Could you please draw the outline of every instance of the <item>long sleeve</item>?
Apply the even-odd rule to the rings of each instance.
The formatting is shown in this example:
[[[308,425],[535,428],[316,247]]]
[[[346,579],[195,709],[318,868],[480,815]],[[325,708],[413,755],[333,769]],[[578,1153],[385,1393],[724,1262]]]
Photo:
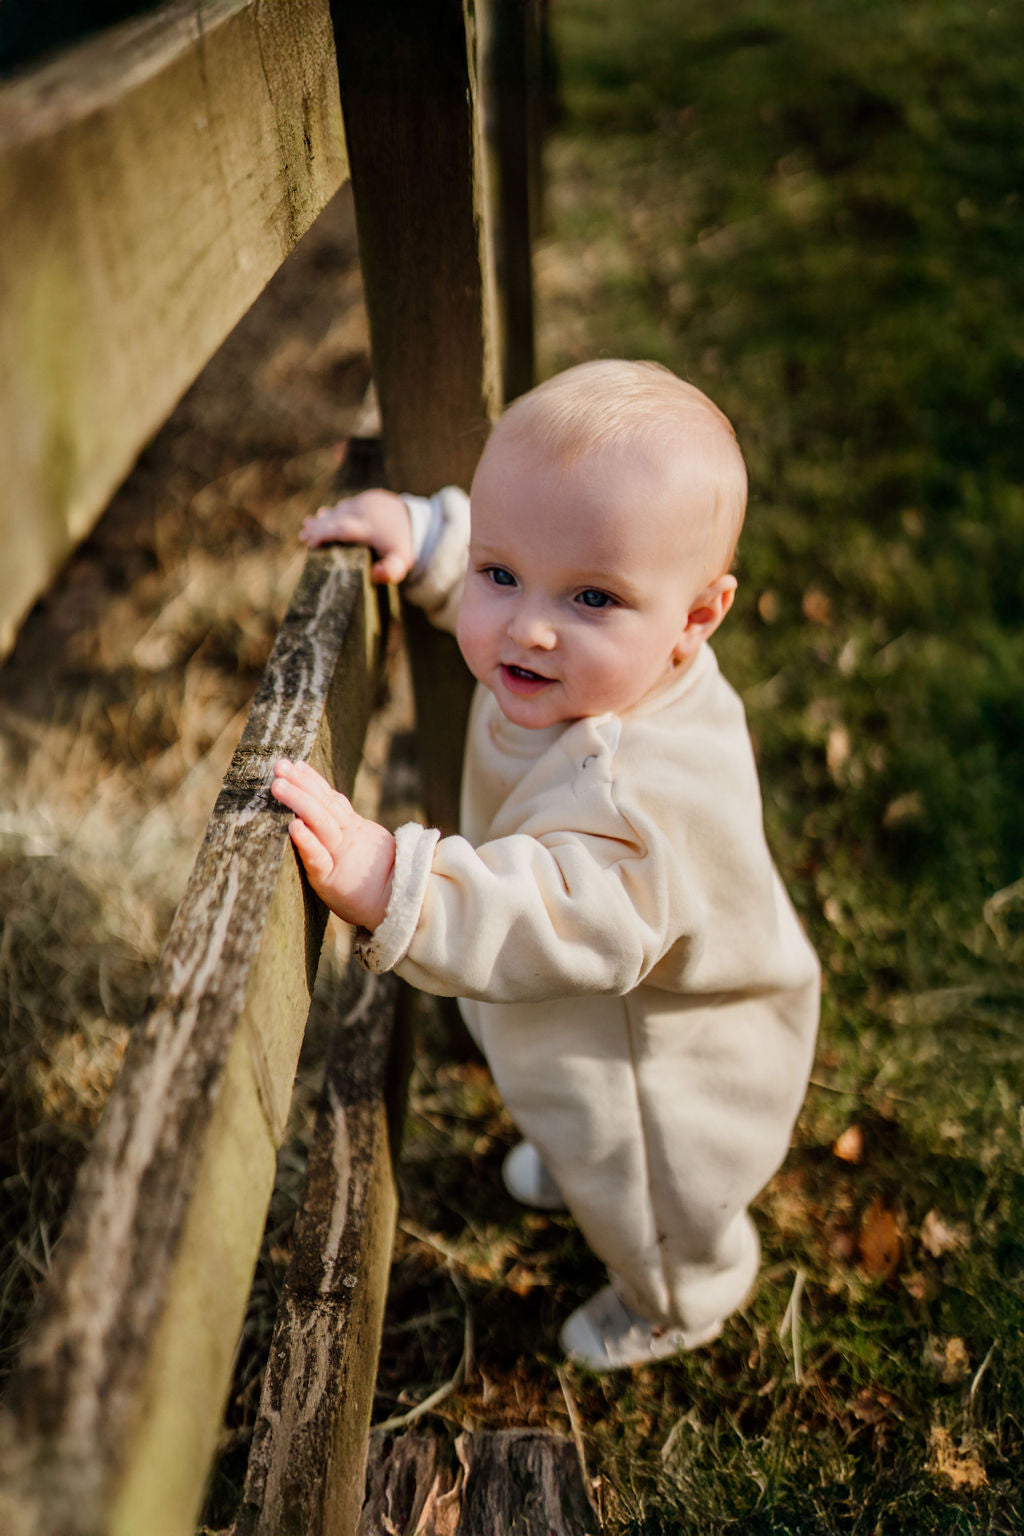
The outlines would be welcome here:
[[[416,563],[402,587],[403,596],[426,613],[432,624],[450,633],[454,632],[466,569],[470,526],[468,495],[457,487],[446,487],[428,499],[406,495],[403,499],[409,509],[414,533]]]
[[[609,714],[534,733],[506,722],[491,695],[479,690],[470,723],[470,747],[463,789],[463,837],[438,840],[438,833],[415,826],[400,830],[391,905],[380,929],[360,941],[360,956],[374,970],[393,969],[423,990],[489,1002],[535,1001],[588,994],[623,995],[643,983],[668,993],[715,998],[798,992],[816,979],[816,962],[787,899],[765,843],[754,759],[739,700],[719,675],[713,655],[706,647],[694,667],[625,721]]]
[[[635,988],[673,947],[677,964],[685,964],[685,950],[698,954],[707,911],[676,850],[661,834],[654,818],[639,802],[620,803],[612,769],[620,728],[616,719],[578,721],[527,777],[518,794],[523,814],[517,830],[474,847],[462,836],[437,840],[437,834],[411,827],[400,834],[392,903],[382,928],[360,942],[361,957],[373,969],[393,968],[423,991],[499,1002],[532,1001],[591,993],[623,994]]]

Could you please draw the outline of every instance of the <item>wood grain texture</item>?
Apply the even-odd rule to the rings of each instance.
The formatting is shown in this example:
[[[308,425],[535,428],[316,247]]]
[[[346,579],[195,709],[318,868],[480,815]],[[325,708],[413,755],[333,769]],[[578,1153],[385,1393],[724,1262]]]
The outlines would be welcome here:
[[[354,966],[356,998],[335,1034],[320,1106],[294,1247],[275,1326],[251,1449],[244,1497],[234,1536],[336,1536],[354,1532],[364,1494],[367,1443],[397,1206],[394,1169],[404,1100],[404,1053],[395,1025],[396,998],[406,995],[393,976],[373,977]]]
[[[17,624],[76,542],[84,536],[145,444],[347,174],[334,51],[327,0],[179,0],[84,43],[0,87],[0,518],[5,557],[0,575],[0,654],[9,649]]]
[[[577,1449],[571,1440],[545,1430],[514,1429],[498,1431],[463,1432],[453,1443],[445,1435],[411,1430],[398,1437],[375,1437],[371,1451],[366,1500],[356,1536],[502,1536],[598,1536],[601,1526],[587,1493]]]
[[[404,490],[428,495],[446,482],[468,485],[499,403],[494,283],[485,224],[484,157],[471,4],[466,0],[438,0],[427,7],[417,0],[381,0],[373,7],[336,0],[332,8],[356,217],[389,482]]]
[[[380,634],[379,607],[369,589],[365,552],[334,549],[312,554],[278,638],[162,954],[148,1021],[134,1039],[82,1174],[40,1309],[0,1417],[0,1529],[8,1536],[191,1536],[215,1442],[272,1187],[324,926],[324,911],[301,879],[287,831],[289,814],[268,796],[272,765],[280,754],[311,759],[341,786],[351,785],[372,700]]]
[[[535,334],[532,244],[539,197],[540,147],[542,133],[541,20],[540,0],[487,0],[480,13],[485,20],[482,66],[485,94],[491,218],[500,334],[504,400],[510,401],[531,388],[535,381]]]
[[[335,1],[332,10],[375,376],[381,411],[387,481],[394,489],[429,494],[449,483],[468,487],[500,401],[495,296],[484,182],[485,171],[472,7],[467,0],[380,0],[372,6]],[[417,706],[417,735],[428,818],[448,832],[457,826],[459,770],[471,682],[454,642],[411,613],[407,621]]]

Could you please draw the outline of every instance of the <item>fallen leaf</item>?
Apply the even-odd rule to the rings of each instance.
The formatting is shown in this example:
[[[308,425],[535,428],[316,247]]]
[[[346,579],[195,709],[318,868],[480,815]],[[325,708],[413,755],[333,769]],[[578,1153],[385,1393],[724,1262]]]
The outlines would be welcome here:
[[[924,809],[921,794],[915,790],[894,799],[887,807],[883,816],[883,826],[888,829],[910,822],[920,820]]]
[[[802,606],[803,614],[809,622],[825,626],[831,625],[832,619],[832,606],[830,597],[818,588],[809,587],[803,595]]]
[[[928,1362],[944,1385],[954,1385],[964,1380],[971,1370],[970,1358],[964,1340],[956,1335],[945,1340],[933,1338],[928,1341],[927,1350]]]
[[[859,1242],[861,1265],[867,1275],[877,1279],[888,1278],[894,1273],[901,1259],[903,1245],[899,1219],[896,1213],[885,1206],[880,1198],[876,1198],[865,1213],[861,1225]]]
[[[852,745],[849,732],[845,726],[837,725],[829,733],[826,746],[826,762],[830,774],[835,781],[851,756]]]
[[[876,1425],[881,1423],[891,1416],[896,1403],[894,1396],[880,1388],[864,1387],[857,1395],[850,1405],[850,1410],[855,1417],[865,1423]]]
[[[923,1219],[920,1230],[921,1245],[930,1256],[937,1258],[949,1252],[962,1251],[968,1247],[970,1231],[963,1225],[947,1222],[935,1209],[931,1209]]]
[[[984,1468],[974,1449],[968,1444],[955,1445],[946,1426],[934,1425],[930,1433],[930,1453],[926,1464],[929,1471],[946,1479],[956,1488],[979,1489],[987,1485],[987,1476]]]
[[[516,1295],[522,1297],[528,1294],[539,1285],[547,1284],[545,1280],[537,1275],[527,1266],[521,1263],[516,1263],[506,1272],[504,1279],[506,1287]]]
[[[837,1228],[829,1235],[829,1249],[832,1257],[842,1262],[852,1261],[857,1256],[859,1245],[857,1234],[846,1228]]]
[[[846,1163],[856,1164],[861,1162],[864,1150],[864,1137],[860,1125],[852,1124],[845,1129],[835,1141],[832,1149],[835,1156]]]
[[[762,592],[759,596],[757,602],[758,613],[763,622],[771,625],[777,621],[780,611],[780,605],[777,593],[769,589]]]

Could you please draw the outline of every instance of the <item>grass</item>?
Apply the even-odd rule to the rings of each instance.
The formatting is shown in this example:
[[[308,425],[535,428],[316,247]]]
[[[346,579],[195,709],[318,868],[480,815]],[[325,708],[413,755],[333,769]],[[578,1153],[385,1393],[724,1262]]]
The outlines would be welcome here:
[[[577,1430],[606,1530],[616,1533],[1011,1533],[1024,1519],[1024,1306],[1022,1052],[1024,869],[1022,643],[1024,332],[1021,325],[1023,113],[1016,77],[1024,24],[1014,9],[922,0],[914,4],[561,0],[556,9],[564,111],[550,147],[546,229],[536,252],[544,373],[597,354],[656,357],[706,389],[734,419],[751,471],[751,508],[739,558],[740,598],[715,647],[746,702],[761,766],[770,841],[826,969],[822,1030],[814,1076],[789,1159],[758,1204],[766,1261],[758,1293],[713,1348],[671,1366],[603,1380],[558,1366],[556,1324],[601,1278],[568,1221],[518,1213],[498,1192],[500,1157],[514,1137],[482,1068],[424,1030],[407,1142],[404,1208],[380,1385],[379,1418],[416,1404],[457,1373],[471,1320],[476,1362],[437,1412],[455,1427],[541,1422]]]
[[[759,755],[770,840],[826,967],[822,1033],[815,1076],[789,1162],[762,1199],[767,1272],[753,1305],[708,1357],[622,1388],[585,1385],[587,1440],[612,1487],[615,1531],[982,1531],[1019,1529],[1024,1406],[1021,1069],[1024,725],[1022,602],[1024,595],[1024,330],[1021,325],[1023,110],[1015,78],[1024,24],[1012,7],[940,3],[618,3],[566,0],[558,7],[565,113],[553,146],[548,228],[538,253],[545,372],[597,353],[656,357],[703,387],[732,415],[748,458],[753,496],[739,561],[740,596],[716,649],[745,697]],[[799,1365],[781,1323],[799,1271]]]

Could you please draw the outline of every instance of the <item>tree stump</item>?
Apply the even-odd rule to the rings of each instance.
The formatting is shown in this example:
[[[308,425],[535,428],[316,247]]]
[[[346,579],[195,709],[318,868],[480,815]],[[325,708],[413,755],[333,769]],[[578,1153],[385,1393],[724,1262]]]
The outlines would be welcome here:
[[[446,1437],[423,1431],[408,1431],[400,1437],[377,1436],[371,1444],[366,1498],[356,1536],[600,1536],[600,1523],[587,1494],[578,1452],[572,1440],[551,1432],[526,1428],[461,1434],[453,1442]]]

